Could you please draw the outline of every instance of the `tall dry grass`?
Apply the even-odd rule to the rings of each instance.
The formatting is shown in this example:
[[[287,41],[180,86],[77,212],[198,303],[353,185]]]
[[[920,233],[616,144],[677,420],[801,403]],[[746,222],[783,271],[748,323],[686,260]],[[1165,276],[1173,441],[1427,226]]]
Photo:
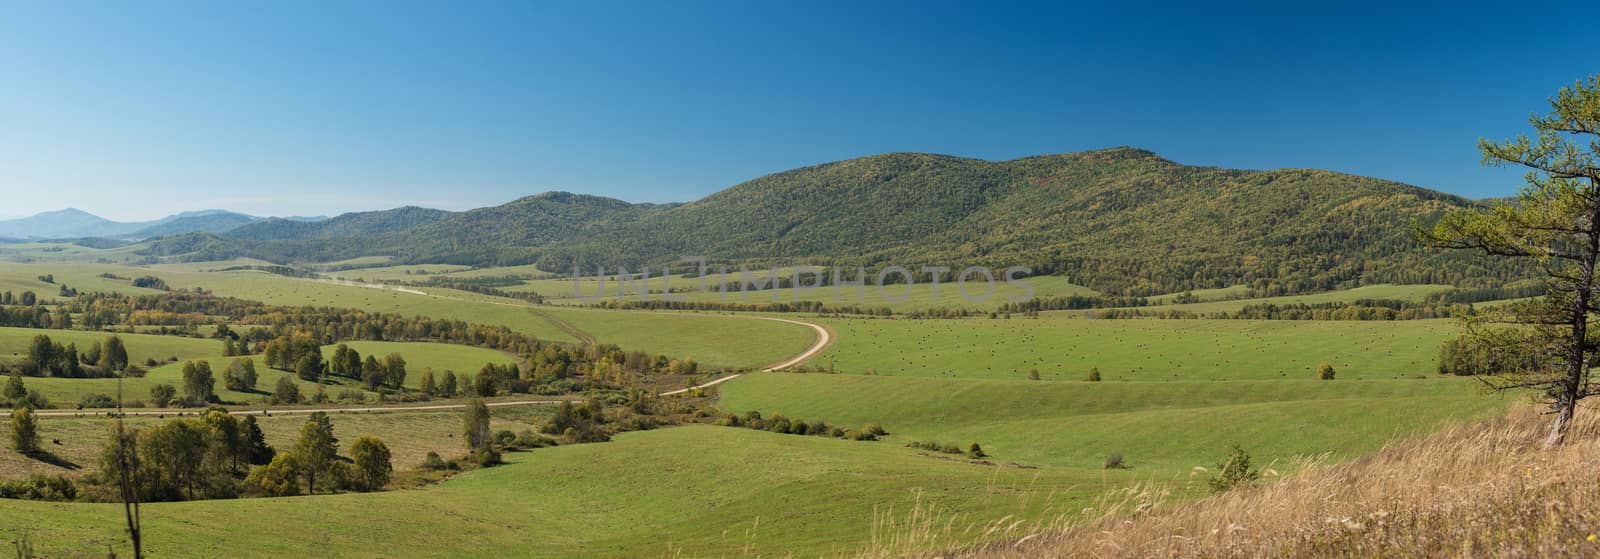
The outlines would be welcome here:
[[[1446,428],[1431,434],[1395,442],[1371,456],[1348,463],[1295,468],[1297,475],[1189,502],[1176,504],[1169,493],[1156,486],[1114,492],[1084,514],[1040,525],[1000,521],[977,527],[960,527],[935,513],[926,512],[888,527],[893,532],[877,535],[864,557],[1036,558],[1255,557],[1600,557],[1600,405],[1581,410],[1565,445],[1557,449],[1540,450],[1547,423],[1531,406],[1519,406],[1504,417]],[[916,551],[942,547],[959,538],[996,540],[1000,542],[939,553]]]

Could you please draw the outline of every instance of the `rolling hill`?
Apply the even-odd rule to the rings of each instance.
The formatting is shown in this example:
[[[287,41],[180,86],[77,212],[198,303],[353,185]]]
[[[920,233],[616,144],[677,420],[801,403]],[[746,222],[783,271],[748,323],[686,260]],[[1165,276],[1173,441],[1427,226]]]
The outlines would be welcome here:
[[[1448,209],[1477,205],[1473,200],[1404,184],[1322,170],[1290,169],[1255,171],[1181,165],[1142,149],[1116,148],[995,162],[932,154],[892,153],[812,166],[760,177],[685,205],[643,205],[592,196],[550,193],[409,225],[398,223],[383,232],[329,229],[336,218],[310,236],[289,230],[265,233],[271,222],[249,226],[219,237],[195,234],[159,240],[145,254],[199,260],[249,256],[276,261],[325,261],[372,255],[392,255],[402,262],[501,265],[536,263],[547,271],[568,271],[575,263],[658,267],[689,255],[703,255],[715,262],[767,265],[819,264],[860,265],[1030,266],[1037,273],[1067,274],[1077,283],[1111,294],[1146,294],[1250,284],[1268,293],[1313,291],[1371,283],[1489,284],[1527,276],[1529,269],[1472,255],[1427,251],[1412,238],[1412,223],[1432,220]]]
[[[438,221],[451,214],[447,211],[408,206],[389,210],[347,213],[330,219],[315,221],[287,218],[273,218],[229,231],[225,236],[231,239],[262,241],[277,241],[359,237],[406,229]]]
[[[28,239],[125,238],[139,239],[157,236],[197,232],[222,232],[261,220],[253,216],[220,210],[206,210],[180,213],[150,221],[138,222],[119,222],[103,218],[75,208],[68,208],[63,210],[46,212],[23,218],[0,221],[0,237]]]

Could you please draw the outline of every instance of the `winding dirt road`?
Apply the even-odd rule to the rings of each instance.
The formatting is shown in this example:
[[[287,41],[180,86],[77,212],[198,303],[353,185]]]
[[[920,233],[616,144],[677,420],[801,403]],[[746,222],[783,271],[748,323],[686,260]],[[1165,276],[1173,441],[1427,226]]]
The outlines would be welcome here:
[[[817,333],[818,337],[816,342],[804,352],[793,358],[765,368],[762,372],[776,372],[806,361],[827,348],[833,341],[833,334],[827,327],[818,324],[788,319],[765,317],[754,317],[762,319],[783,322],[810,327]],[[712,386],[737,378],[741,374],[735,374],[716,379],[699,385],[662,393],[662,395],[673,395],[685,393],[694,390]]]
[[[465,409],[466,403],[452,404],[435,404],[358,407],[304,408],[264,409],[230,408],[230,413],[237,415],[255,415],[260,416],[310,414],[319,412],[332,414],[351,413],[430,411]],[[792,358],[765,368],[762,372],[775,372],[803,363],[827,348],[835,340],[831,330],[819,324],[789,319],[766,317],[749,317],[758,319],[782,322],[810,327],[817,333],[817,341],[804,352]],[[112,412],[79,410],[41,410],[35,414],[41,417],[113,417]],[[128,410],[123,413],[128,416],[168,416],[197,415],[205,410],[190,409],[186,410]],[[504,407],[560,404],[563,400],[537,399],[533,400],[513,400],[486,402],[487,407]],[[713,386],[738,378],[741,374],[733,374],[687,388],[664,392],[663,396],[682,394],[694,390]]]

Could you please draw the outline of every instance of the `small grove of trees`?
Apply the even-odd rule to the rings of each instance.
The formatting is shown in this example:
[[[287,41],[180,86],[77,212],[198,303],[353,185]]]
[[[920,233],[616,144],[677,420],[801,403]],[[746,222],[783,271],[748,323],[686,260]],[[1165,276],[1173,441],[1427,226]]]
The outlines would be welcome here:
[[[367,491],[379,489],[387,482],[392,471],[389,449],[382,441],[374,437],[362,437],[351,447],[352,459],[349,463],[338,457],[338,440],[334,435],[332,421],[325,413],[313,413],[302,427],[296,442],[290,451],[274,456],[267,464],[252,471],[246,481],[251,487],[267,495],[284,496],[315,493],[319,488],[329,491],[355,489]]]
[[[186,361],[182,369],[184,397],[184,405],[203,405],[204,403],[218,401],[215,392],[215,379],[209,361]]]
[[[176,388],[169,384],[158,384],[151,387],[150,392],[151,402],[157,407],[166,407],[173,403],[177,395]]]
[[[13,369],[0,389],[0,403],[8,407],[23,407],[32,409],[49,408],[49,401],[44,395],[36,390],[28,390],[25,385],[19,370]]]
[[[27,358],[17,367],[24,373],[32,375],[76,378],[93,377],[107,377],[126,370],[128,366],[127,350],[120,337],[110,335],[103,344],[97,341],[87,352],[80,353],[76,343],[61,344],[55,342],[47,335],[40,334],[31,339]]]
[[[100,479],[105,480],[120,479],[118,472],[126,470],[133,490],[140,501],[169,501],[200,498],[234,498],[246,490],[242,482],[246,466],[254,464],[264,464],[272,453],[253,418],[239,418],[219,409],[213,409],[200,418],[174,418],[145,428],[124,431],[120,436],[114,430],[101,455]]]
[[[279,378],[269,399],[269,403],[277,405],[290,404],[288,405],[297,404],[302,401],[302,396],[298,384],[290,377],[285,376]]]
[[[223,372],[224,385],[230,390],[244,392],[255,390],[258,378],[253,359],[247,358],[239,358],[233,360]]]
[[[329,374],[362,381],[369,390],[376,390],[381,387],[387,387],[398,390],[403,386],[407,373],[405,359],[399,353],[390,353],[381,360],[369,354],[364,360],[357,350],[350,348],[345,344],[339,344],[327,364]]]
[[[1553,365],[1551,355],[1539,352],[1521,352],[1505,351],[1503,346],[1493,343],[1486,343],[1482,337],[1468,334],[1447,341],[1441,345],[1437,368],[1437,373],[1462,376],[1490,375],[1508,371],[1547,370]]]
[[[579,443],[586,442],[601,442],[608,441],[610,437],[603,427],[606,422],[603,403],[596,398],[575,407],[570,401],[560,403],[551,418],[541,428],[542,433],[564,437],[569,442]]]

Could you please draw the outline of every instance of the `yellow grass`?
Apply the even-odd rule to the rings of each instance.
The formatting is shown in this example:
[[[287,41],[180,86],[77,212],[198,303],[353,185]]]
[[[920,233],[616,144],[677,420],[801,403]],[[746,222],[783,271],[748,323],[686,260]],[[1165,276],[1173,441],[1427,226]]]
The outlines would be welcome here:
[[[1300,474],[1184,504],[1159,485],[1110,493],[1095,507],[1045,524],[1004,519],[969,527],[939,510],[926,509],[878,520],[872,545],[861,557],[1055,558],[1059,557],[1576,557],[1600,554],[1600,404],[1581,411],[1565,446],[1552,450],[1539,449],[1548,424],[1533,406],[1518,406],[1505,417],[1451,427],[1429,435],[1392,443],[1374,455],[1344,464],[1278,468]],[[961,549],[957,543],[975,531],[1001,535],[1001,543]],[[940,547],[955,550],[933,555],[916,551]]]

